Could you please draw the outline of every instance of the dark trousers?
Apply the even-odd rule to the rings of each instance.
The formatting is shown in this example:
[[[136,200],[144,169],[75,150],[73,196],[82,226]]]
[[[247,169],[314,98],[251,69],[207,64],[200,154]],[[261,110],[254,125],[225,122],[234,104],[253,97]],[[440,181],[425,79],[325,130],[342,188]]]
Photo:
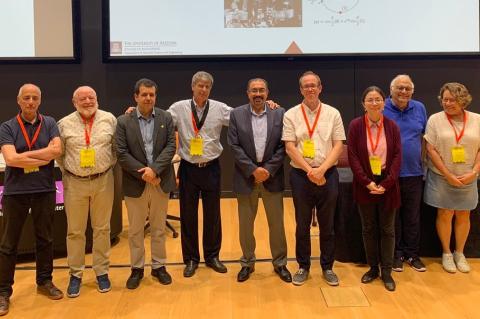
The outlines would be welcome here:
[[[211,162],[207,167],[199,167],[184,160],[181,161],[179,169],[180,210],[182,251],[184,263],[191,261],[200,262],[198,232],[198,208],[200,195],[201,195],[203,207],[203,247],[204,257],[206,261],[219,257],[219,253],[221,246],[222,236],[220,206],[220,193],[221,171],[218,159]]]
[[[46,281],[52,279],[53,265],[53,218],[55,210],[55,192],[49,192],[45,193],[24,194],[16,195],[5,195],[2,200],[3,214],[3,233],[0,244],[0,294],[11,296],[13,291],[14,275],[17,256],[17,249],[22,229],[30,209],[33,220],[35,234],[36,262],[36,280],[37,284],[42,284]]]
[[[401,206],[396,216],[395,227],[395,257],[397,258],[404,257],[405,259],[418,257],[420,242],[420,213],[423,190],[423,176],[415,176],[413,177],[402,177],[399,179],[402,202]]]
[[[310,227],[312,220],[312,210],[316,208],[317,217],[320,229],[320,252],[321,250],[320,263],[323,270],[332,269],[334,260],[335,243],[334,226],[334,218],[339,185],[339,177],[336,167],[331,167],[325,174],[326,184],[319,186],[311,182],[303,170],[292,168],[290,174],[290,180],[295,211],[296,227],[296,258],[300,268],[309,270],[311,262],[311,250]]]
[[[395,243],[395,209],[385,209],[384,202],[377,202],[379,203],[361,204],[358,205],[362,226],[362,233],[367,261],[370,267],[378,267],[380,261],[382,273],[391,273]]]

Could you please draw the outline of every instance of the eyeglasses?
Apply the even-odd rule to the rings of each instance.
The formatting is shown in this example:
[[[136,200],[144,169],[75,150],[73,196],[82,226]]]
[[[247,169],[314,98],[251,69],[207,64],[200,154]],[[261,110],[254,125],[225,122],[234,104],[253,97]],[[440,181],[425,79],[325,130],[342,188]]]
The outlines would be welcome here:
[[[369,104],[381,104],[385,101],[384,100],[380,98],[376,98],[374,99],[368,99],[364,101],[364,103]]]
[[[408,86],[395,86],[395,89],[399,91],[401,91],[412,92],[413,90],[413,88]]]
[[[454,98],[442,98],[441,101],[443,104],[451,103],[455,103],[458,101]]]
[[[256,94],[257,93],[265,93],[266,91],[266,89],[264,88],[252,88],[254,89],[250,89],[249,92],[252,93]]]
[[[315,89],[319,87],[319,85],[315,84],[311,84],[302,86],[300,87],[304,90],[312,89]]]

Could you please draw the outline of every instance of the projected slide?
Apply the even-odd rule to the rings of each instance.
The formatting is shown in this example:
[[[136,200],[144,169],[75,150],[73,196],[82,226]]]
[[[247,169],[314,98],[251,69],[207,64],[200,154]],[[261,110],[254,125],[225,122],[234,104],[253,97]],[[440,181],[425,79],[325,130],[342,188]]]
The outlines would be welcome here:
[[[0,45],[0,56],[3,57],[34,56],[34,22],[33,1],[3,0],[0,12],[0,24],[4,26],[0,28],[0,37],[2,45]]]
[[[69,58],[74,57],[74,43],[72,9],[72,0],[0,0],[0,59],[5,58]]]
[[[379,1],[365,0],[203,0],[199,1],[183,0],[170,1],[166,0],[110,0],[109,6],[110,32],[110,56],[182,56],[320,54],[391,53],[422,53],[479,52],[479,0],[454,1],[450,0],[383,0]]]

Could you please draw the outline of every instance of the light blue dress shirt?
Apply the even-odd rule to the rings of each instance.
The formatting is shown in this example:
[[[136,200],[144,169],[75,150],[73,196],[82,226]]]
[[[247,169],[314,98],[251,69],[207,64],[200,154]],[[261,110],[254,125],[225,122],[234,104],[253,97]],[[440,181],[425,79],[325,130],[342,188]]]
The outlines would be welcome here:
[[[145,149],[146,152],[147,162],[150,166],[153,162],[153,146],[154,124],[155,110],[154,108],[150,116],[146,118],[142,115],[137,106],[136,112],[139,122],[140,129]]]

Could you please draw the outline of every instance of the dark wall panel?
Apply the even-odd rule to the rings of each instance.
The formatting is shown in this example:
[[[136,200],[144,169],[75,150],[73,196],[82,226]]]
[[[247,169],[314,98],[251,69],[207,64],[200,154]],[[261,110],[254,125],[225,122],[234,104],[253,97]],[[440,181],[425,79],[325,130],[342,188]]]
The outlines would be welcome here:
[[[301,98],[298,87],[298,78],[305,70],[313,70],[321,75],[323,86],[322,101],[340,109],[346,129],[350,120],[363,113],[359,100],[361,93],[367,86],[375,84],[381,87],[388,93],[390,80],[398,73],[406,73],[412,76],[416,85],[415,98],[424,101],[430,114],[440,110],[436,97],[441,84],[448,81],[457,81],[465,83],[472,92],[474,99],[471,110],[480,112],[480,57],[461,58],[423,57],[372,57],[364,58],[328,57],[311,58],[307,60],[269,61],[252,59],[248,61],[218,61],[142,62],[102,63],[102,36],[101,1],[93,0],[83,0],[81,4],[81,20],[82,58],[80,64],[0,64],[0,121],[4,121],[15,115],[18,110],[16,103],[16,97],[19,86],[30,81],[40,86],[42,90],[42,100],[41,111],[58,119],[72,112],[71,96],[75,88],[81,85],[90,85],[96,89],[101,107],[117,115],[123,113],[125,107],[133,103],[133,86],[136,80],[142,77],[151,78],[159,84],[157,105],[162,108],[166,108],[175,101],[191,97],[190,79],[195,71],[204,70],[212,73],[215,81],[211,97],[235,107],[247,102],[245,90],[246,82],[253,77],[262,77],[268,80],[270,85],[270,97],[287,109],[300,102]],[[230,191],[233,166],[232,157],[227,145],[224,130],[221,141],[226,148],[221,161],[223,169],[222,186],[226,192]],[[254,39],[258,41],[269,39]]]

